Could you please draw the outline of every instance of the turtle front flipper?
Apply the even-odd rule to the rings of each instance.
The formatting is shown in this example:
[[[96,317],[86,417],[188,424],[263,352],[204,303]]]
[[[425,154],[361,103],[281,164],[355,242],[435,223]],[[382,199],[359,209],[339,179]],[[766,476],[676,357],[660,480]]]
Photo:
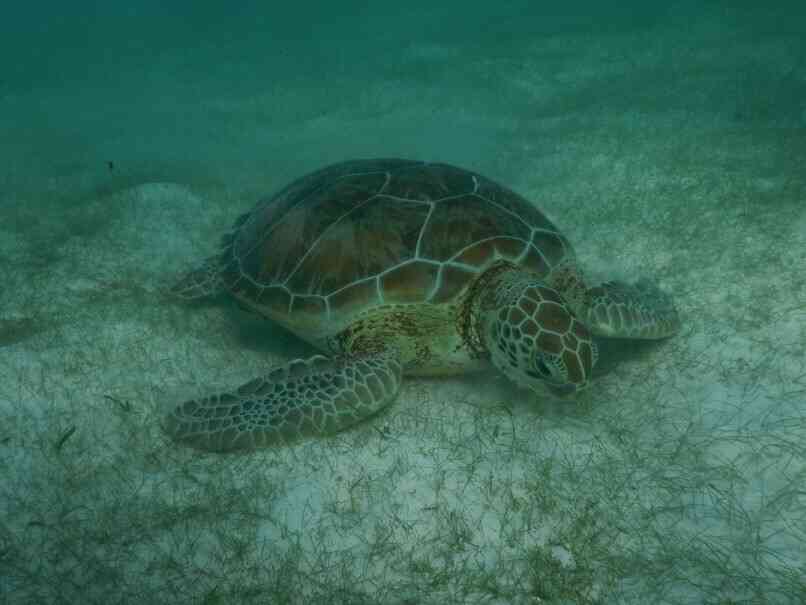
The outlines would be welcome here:
[[[644,339],[657,339],[669,337],[678,331],[680,324],[679,317],[670,296],[659,289],[655,284],[648,280],[640,280],[634,284],[615,281],[606,282],[585,291],[582,313],[582,318],[594,335],[606,337]]]
[[[402,377],[402,363],[398,352],[393,348],[370,354],[332,358],[317,355],[305,360],[299,359],[272,369],[267,375],[245,384],[233,392],[224,393],[184,402],[171,412],[166,419],[165,429],[172,438],[197,448],[212,451],[248,450],[263,446],[290,441],[303,436],[329,434],[348,427],[374,414],[394,401],[399,391]]]

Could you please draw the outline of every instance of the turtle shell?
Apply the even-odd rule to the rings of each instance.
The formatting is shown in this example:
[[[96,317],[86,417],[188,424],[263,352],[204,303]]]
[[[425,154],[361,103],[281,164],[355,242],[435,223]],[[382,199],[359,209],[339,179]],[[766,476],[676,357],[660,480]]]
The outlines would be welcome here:
[[[567,241],[540,211],[518,194],[486,178],[452,165],[395,159],[351,160],[332,165],[303,177],[261,202],[237,220],[231,233],[225,237],[219,261],[221,277],[226,287],[248,306],[299,331],[322,331],[323,322],[349,323],[354,314],[371,307],[389,304],[449,304],[457,301],[479,274],[500,259],[526,267],[542,278],[565,257],[573,254]]]

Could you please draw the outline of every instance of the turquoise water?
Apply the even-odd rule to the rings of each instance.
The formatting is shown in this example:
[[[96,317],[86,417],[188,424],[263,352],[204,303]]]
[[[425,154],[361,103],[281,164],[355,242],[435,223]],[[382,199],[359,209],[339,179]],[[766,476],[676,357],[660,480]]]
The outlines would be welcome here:
[[[806,377],[806,96],[805,15],[796,3],[704,2],[563,5],[507,1],[495,3],[298,3],[270,9],[267,3],[93,3],[93,7],[39,4],[5,10],[0,30],[0,467],[0,602],[17,603],[793,603],[806,602]],[[164,294],[177,274],[215,252],[220,237],[241,213],[301,175],[332,162],[365,157],[402,157],[447,162],[481,173],[514,189],[546,213],[572,242],[591,280],[650,276],[674,296],[684,322],[680,335],[658,344],[603,342],[595,385],[580,400],[562,405],[534,398],[494,372],[464,377],[406,380],[397,402],[376,418],[335,436],[237,455],[203,454],[170,441],[159,425],[164,412],[182,400],[247,382],[279,364],[315,353],[310,346],[225,299],[186,305]]]

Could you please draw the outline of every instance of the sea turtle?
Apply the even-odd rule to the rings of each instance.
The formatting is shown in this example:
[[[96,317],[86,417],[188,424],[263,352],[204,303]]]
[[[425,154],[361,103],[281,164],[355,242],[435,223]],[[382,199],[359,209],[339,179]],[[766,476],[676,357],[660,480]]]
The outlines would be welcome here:
[[[515,192],[473,172],[445,164],[397,159],[377,159],[340,162],[304,176],[260,203],[236,221],[217,254],[181,278],[172,291],[186,300],[226,292],[252,311],[279,323],[324,353],[271,368],[266,374],[232,391],[185,401],[166,416],[166,431],[177,440],[202,449],[220,451],[249,449],[302,436],[331,433],[352,425],[389,405],[399,392],[403,375],[447,375],[494,366],[517,384],[550,396],[566,398],[588,385],[598,353],[592,336],[653,339],[674,335],[680,322],[670,298],[649,282],[586,285],[569,242],[539,210]]]

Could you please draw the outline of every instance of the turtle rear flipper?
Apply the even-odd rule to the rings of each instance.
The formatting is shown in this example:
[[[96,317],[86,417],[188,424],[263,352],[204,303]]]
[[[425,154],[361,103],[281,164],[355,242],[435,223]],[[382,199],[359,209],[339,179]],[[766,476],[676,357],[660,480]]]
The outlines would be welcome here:
[[[618,338],[657,339],[669,337],[678,331],[680,324],[679,317],[670,296],[662,291],[650,280],[643,279],[634,284],[615,281],[606,282],[586,290],[583,308],[583,319],[594,334],[598,336]]]
[[[374,414],[394,401],[400,388],[403,365],[396,349],[386,349],[380,353],[332,358],[317,355],[305,360],[298,359],[273,369],[265,376],[245,384],[233,392],[219,394],[182,403],[169,414],[164,427],[172,438],[197,448],[212,451],[250,450],[262,446],[294,440],[298,437],[333,433],[348,427]]]
[[[211,257],[198,267],[184,273],[168,288],[168,293],[172,296],[187,301],[210,298],[224,292],[225,288],[220,276],[218,257]]]

